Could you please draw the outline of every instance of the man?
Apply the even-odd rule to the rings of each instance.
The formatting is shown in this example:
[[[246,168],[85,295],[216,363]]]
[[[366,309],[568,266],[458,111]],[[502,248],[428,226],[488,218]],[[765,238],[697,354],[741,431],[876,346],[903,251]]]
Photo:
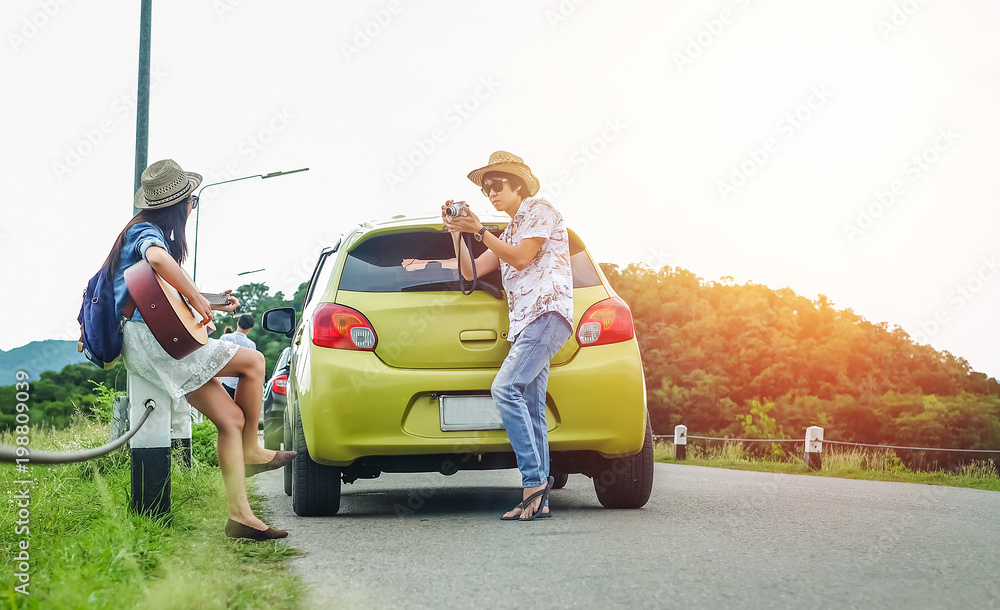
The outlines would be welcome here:
[[[539,182],[521,158],[499,150],[491,155],[487,166],[471,171],[468,176],[490,200],[494,208],[510,215],[511,221],[500,237],[488,232],[475,214],[466,209],[466,215],[450,217],[443,210],[453,202],[449,200],[442,209],[442,217],[453,237],[463,276],[472,279],[471,253],[460,237],[460,233],[470,233],[488,249],[475,260],[480,277],[499,268],[507,294],[510,325],[507,339],[513,344],[492,385],[491,394],[498,407],[522,476],[522,502],[501,517],[505,520],[528,520],[551,516],[546,502],[554,479],[549,476],[549,458],[545,402],[550,361],[573,333],[572,280],[568,235],[562,215],[546,199],[534,197],[539,189]]]
[[[224,334],[220,337],[221,341],[229,342],[252,350],[256,350],[255,342],[248,338],[248,334],[254,325],[254,319],[251,315],[245,314],[240,317],[237,326],[237,331]],[[231,397],[235,400],[235,394],[239,379],[238,377],[224,377],[220,379],[224,387]]]

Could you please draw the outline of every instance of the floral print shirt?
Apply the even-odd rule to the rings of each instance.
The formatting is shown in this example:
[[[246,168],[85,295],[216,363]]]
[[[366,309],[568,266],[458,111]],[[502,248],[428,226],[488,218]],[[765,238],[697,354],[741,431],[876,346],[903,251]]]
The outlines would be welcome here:
[[[544,238],[542,245],[532,261],[521,271],[501,260],[500,265],[504,288],[507,292],[510,326],[507,340],[513,342],[519,333],[532,322],[548,312],[556,312],[573,328],[573,286],[568,235],[562,215],[545,198],[528,198],[523,201],[511,222],[499,237],[516,248],[524,238]]]

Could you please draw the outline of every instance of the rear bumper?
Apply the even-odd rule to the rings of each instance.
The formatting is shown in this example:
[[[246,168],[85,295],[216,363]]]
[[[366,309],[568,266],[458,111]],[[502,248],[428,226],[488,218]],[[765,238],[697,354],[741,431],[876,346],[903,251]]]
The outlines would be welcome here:
[[[390,368],[374,354],[312,347],[307,351],[309,362],[300,362],[291,390],[298,408],[295,417],[301,417],[307,448],[314,462],[343,467],[365,457],[445,454],[475,457],[512,451],[504,430],[443,432],[440,428],[439,394],[456,393],[489,393],[496,369],[419,370]],[[626,343],[581,348],[569,362],[551,368],[548,387],[547,420],[551,452],[591,451],[607,457],[633,455],[642,449],[646,422],[643,372],[637,344],[634,339]]]

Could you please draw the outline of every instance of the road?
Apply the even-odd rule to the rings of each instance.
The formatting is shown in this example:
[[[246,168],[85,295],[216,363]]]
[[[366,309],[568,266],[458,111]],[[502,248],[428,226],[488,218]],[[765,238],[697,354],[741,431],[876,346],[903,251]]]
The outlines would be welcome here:
[[[327,518],[300,518],[293,513],[290,498],[283,493],[280,471],[257,476],[271,525],[291,532],[287,543],[305,553],[291,567],[311,585],[305,608],[755,608],[1000,609],[1000,493],[920,485],[738,471],[658,463],[651,501],[641,510],[610,510],[600,507],[589,478],[572,474],[565,489],[552,492],[553,518],[525,523],[499,521],[499,515],[520,500],[516,471],[461,472],[448,478],[439,474],[395,474],[345,485],[340,514]]]

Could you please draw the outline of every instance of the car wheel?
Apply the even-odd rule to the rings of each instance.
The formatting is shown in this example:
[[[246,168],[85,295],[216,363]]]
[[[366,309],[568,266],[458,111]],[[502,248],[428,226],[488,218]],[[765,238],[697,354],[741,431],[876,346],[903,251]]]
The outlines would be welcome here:
[[[291,450],[293,446],[288,412],[286,408],[283,418],[283,450]],[[284,491],[289,497],[292,493],[292,483],[293,463],[290,462],[283,467]]]
[[[554,477],[554,483],[552,489],[560,489],[564,488],[568,481],[568,473],[562,473],[550,459],[549,470],[549,475]]]
[[[556,482],[552,484],[552,489],[561,489],[566,486],[569,481],[569,475],[558,472],[556,472],[551,475],[556,478]]]
[[[650,496],[653,482],[653,447],[651,427],[647,413],[646,431],[642,450],[634,456],[613,459],[597,458],[598,467],[593,474],[594,484],[598,499],[602,505],[608,508],[640,508],[646,504]]]
[[[341,474],[339,468],[318,464],[310,458],[306,444],[300,415],[295,424],[294,448],[297,453],[292,462],[293,471],[291,491],[293,510],[298,516],[333,516],[339,511],[341,491]]]

